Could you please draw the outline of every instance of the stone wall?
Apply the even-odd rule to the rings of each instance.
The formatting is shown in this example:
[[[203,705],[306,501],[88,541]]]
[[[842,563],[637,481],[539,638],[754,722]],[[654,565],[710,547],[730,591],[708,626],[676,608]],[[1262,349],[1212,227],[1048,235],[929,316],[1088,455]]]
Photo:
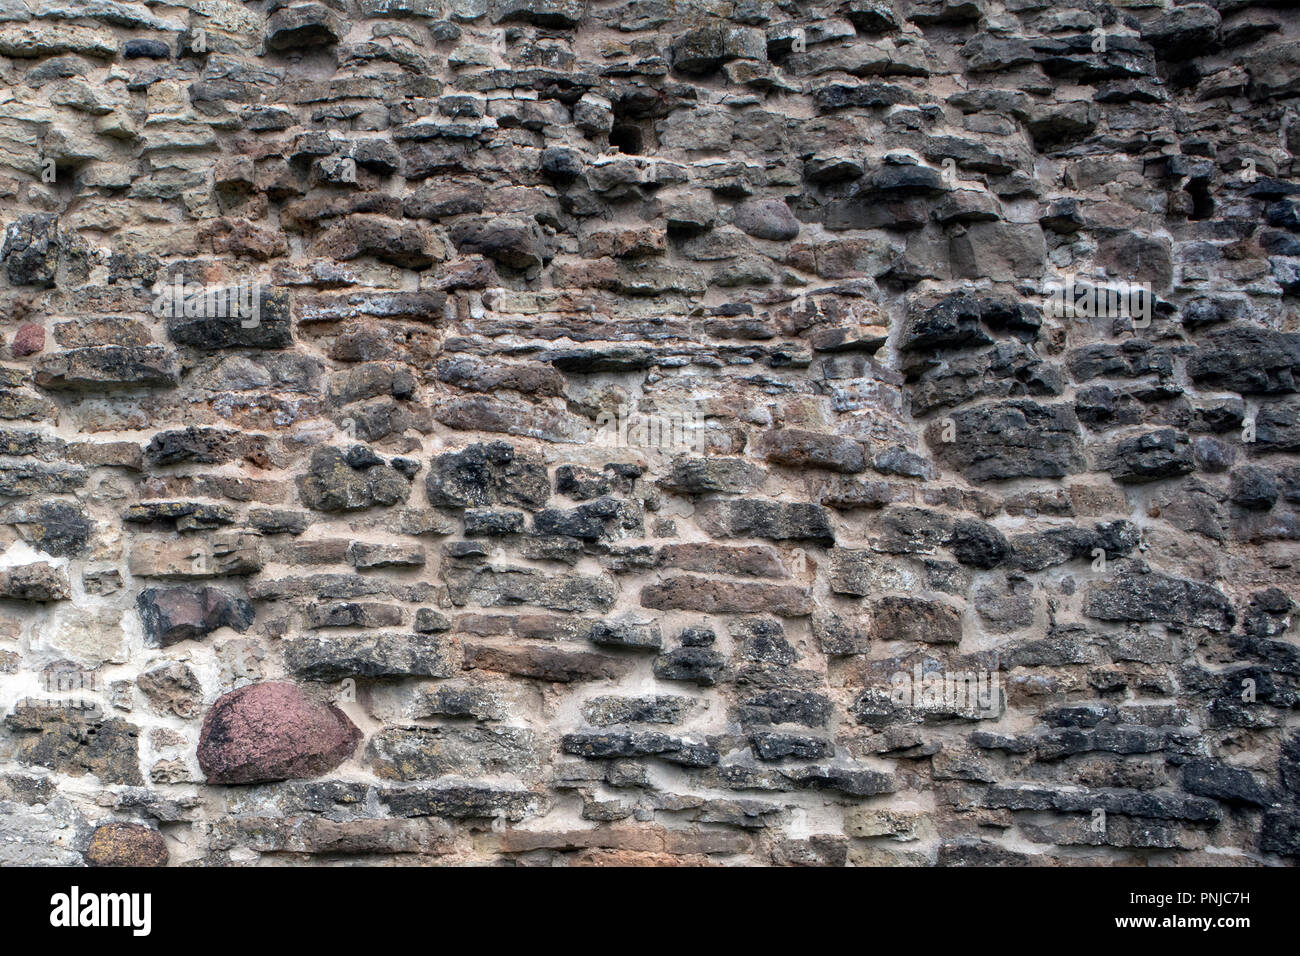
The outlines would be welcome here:
[[[0,862],[194,865],[317,862],[596,864],[1287,864],[1300,855],[1300,654],[1294,622],[1300,530],[1300,182],[1300,21],[1293,3],[1047,0],[174,0],[0,0],[0,197],[3,201],[0,539]]]

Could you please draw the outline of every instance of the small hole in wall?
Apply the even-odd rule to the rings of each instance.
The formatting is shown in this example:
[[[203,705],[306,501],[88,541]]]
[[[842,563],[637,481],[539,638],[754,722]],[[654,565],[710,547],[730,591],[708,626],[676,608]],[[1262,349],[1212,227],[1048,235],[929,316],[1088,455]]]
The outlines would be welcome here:
[[[1214,214],[1215,204],[1209,190],[1209,184],[1201,179],[1188,183],[1184,190],[1192,197],[1193,207],[1188,217],[1191,220],[1203,220],[1211,218]]]
[[[610,145],[622,153],[637,155],[641,153],[643,148],[643,134],[639,127],[629,124],[616,125],[612,130],[609,137]]]

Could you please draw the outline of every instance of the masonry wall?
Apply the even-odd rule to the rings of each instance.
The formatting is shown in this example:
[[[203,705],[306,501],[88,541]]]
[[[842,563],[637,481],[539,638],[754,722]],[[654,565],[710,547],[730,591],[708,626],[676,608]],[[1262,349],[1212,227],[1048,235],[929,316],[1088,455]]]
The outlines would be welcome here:
[[[1294,625],[1300,532],[1300,181],[1300,20],[1293,4],[970,0],[601,0],[326,0],[315,2],[0,0],[0,320],[0,863],[234,865],[355,861],[402,864],[1293,864],[1300,853],[1300,651]]]

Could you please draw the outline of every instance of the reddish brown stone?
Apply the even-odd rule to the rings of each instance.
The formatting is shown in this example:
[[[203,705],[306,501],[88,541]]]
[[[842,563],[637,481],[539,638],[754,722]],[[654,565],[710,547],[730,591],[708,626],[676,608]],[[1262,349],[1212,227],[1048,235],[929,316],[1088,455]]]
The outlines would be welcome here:
[[[158,867],[167,865],[169,856],[163,836],[156,830],[142,824],[119,822],[100,826],[94,831],[85,855],[88,865],[108,867]]]
[[[137,605],[146,635],[164,647],[187,639],[198,638],[219,628],[228,626],[238,631],[246,631],[253,622],[254,610],[249,602],[215,587],[191,588],[187,586],[167,589],[149,588],[142,591],[137,598]]]
[[[749,614],[766,612],[785,617],[798,617],[810,614],[812,609],[810,594],[806,588],[790,585],[776,585],[753,582],[734,582],[687,575],[670,578],[658,584],[646,586],[641,593],[642,607],[660,610],[684,610],[715,614]]]
[[[263,683],[244,686],[218,699],[204,719],[197,757],[209,783],[238,784],[266,782],[317,776],[333,769],[351,756],[362,736],[360,731],[337,707],[312,701],[295,685],[287,683]]]
[[[288,251],[287,241],[279,232],[257,226],[246,220],[220,218],[200,230],[200,240],[211,244],[213,251],[218,254],[225,254],[262,261],[285,255]]]
[[[818,468],[844,473],[857,473],[866,469],[866,458],[861,444],[851,439],[836,435],[820,433],[794,428],[782,428],[765,433],[759,443],[759,449],[769,462],[800,468]]]
[[[561,683],[616,678],[627,672],[627,661],[605,655],[537,647],[499,647],[465,644],[464,666],[466,670],[479,669]]]
[[[14,357],[19,358],[41,352],[45,346],[45,329],[41,326],[34,323],[25,323],[19,327],[14,337],[11,348]]]
[[[874,626],[876,637],[881,640],[913,640],[933,644],[958,644],[962,637],[961,612],[955,608],[942,602],[902,596],[888,596],[877,602],[874,609]]]
[[[776,550],[768,545],[742,546],[731,547],[697,542],[664,545],[659,554],[659,565],[664,567],[696,572],[767,577],[786,577],[787,573]]]
[[[639,829],[620,827],[581,830],[553,831],[508,830],[500,837],[500,848],[503,853],[529,852],[541,849],[568,851],[589,848],[596,848],[650,852],[662,851],[663,846],[662,831],[656,828]]]

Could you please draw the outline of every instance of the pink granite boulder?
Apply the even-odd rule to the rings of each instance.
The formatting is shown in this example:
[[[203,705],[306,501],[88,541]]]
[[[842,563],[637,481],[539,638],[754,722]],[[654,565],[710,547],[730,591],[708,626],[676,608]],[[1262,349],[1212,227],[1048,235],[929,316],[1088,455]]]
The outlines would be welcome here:
[[[298,686],[290,683],[260,683],[242,687],[217,699],[204,719],[198,749],[198,762],[210,784],[250,784],[316,776],[328,772],[350,757],[363,734],[336,706],[311,701]]]

